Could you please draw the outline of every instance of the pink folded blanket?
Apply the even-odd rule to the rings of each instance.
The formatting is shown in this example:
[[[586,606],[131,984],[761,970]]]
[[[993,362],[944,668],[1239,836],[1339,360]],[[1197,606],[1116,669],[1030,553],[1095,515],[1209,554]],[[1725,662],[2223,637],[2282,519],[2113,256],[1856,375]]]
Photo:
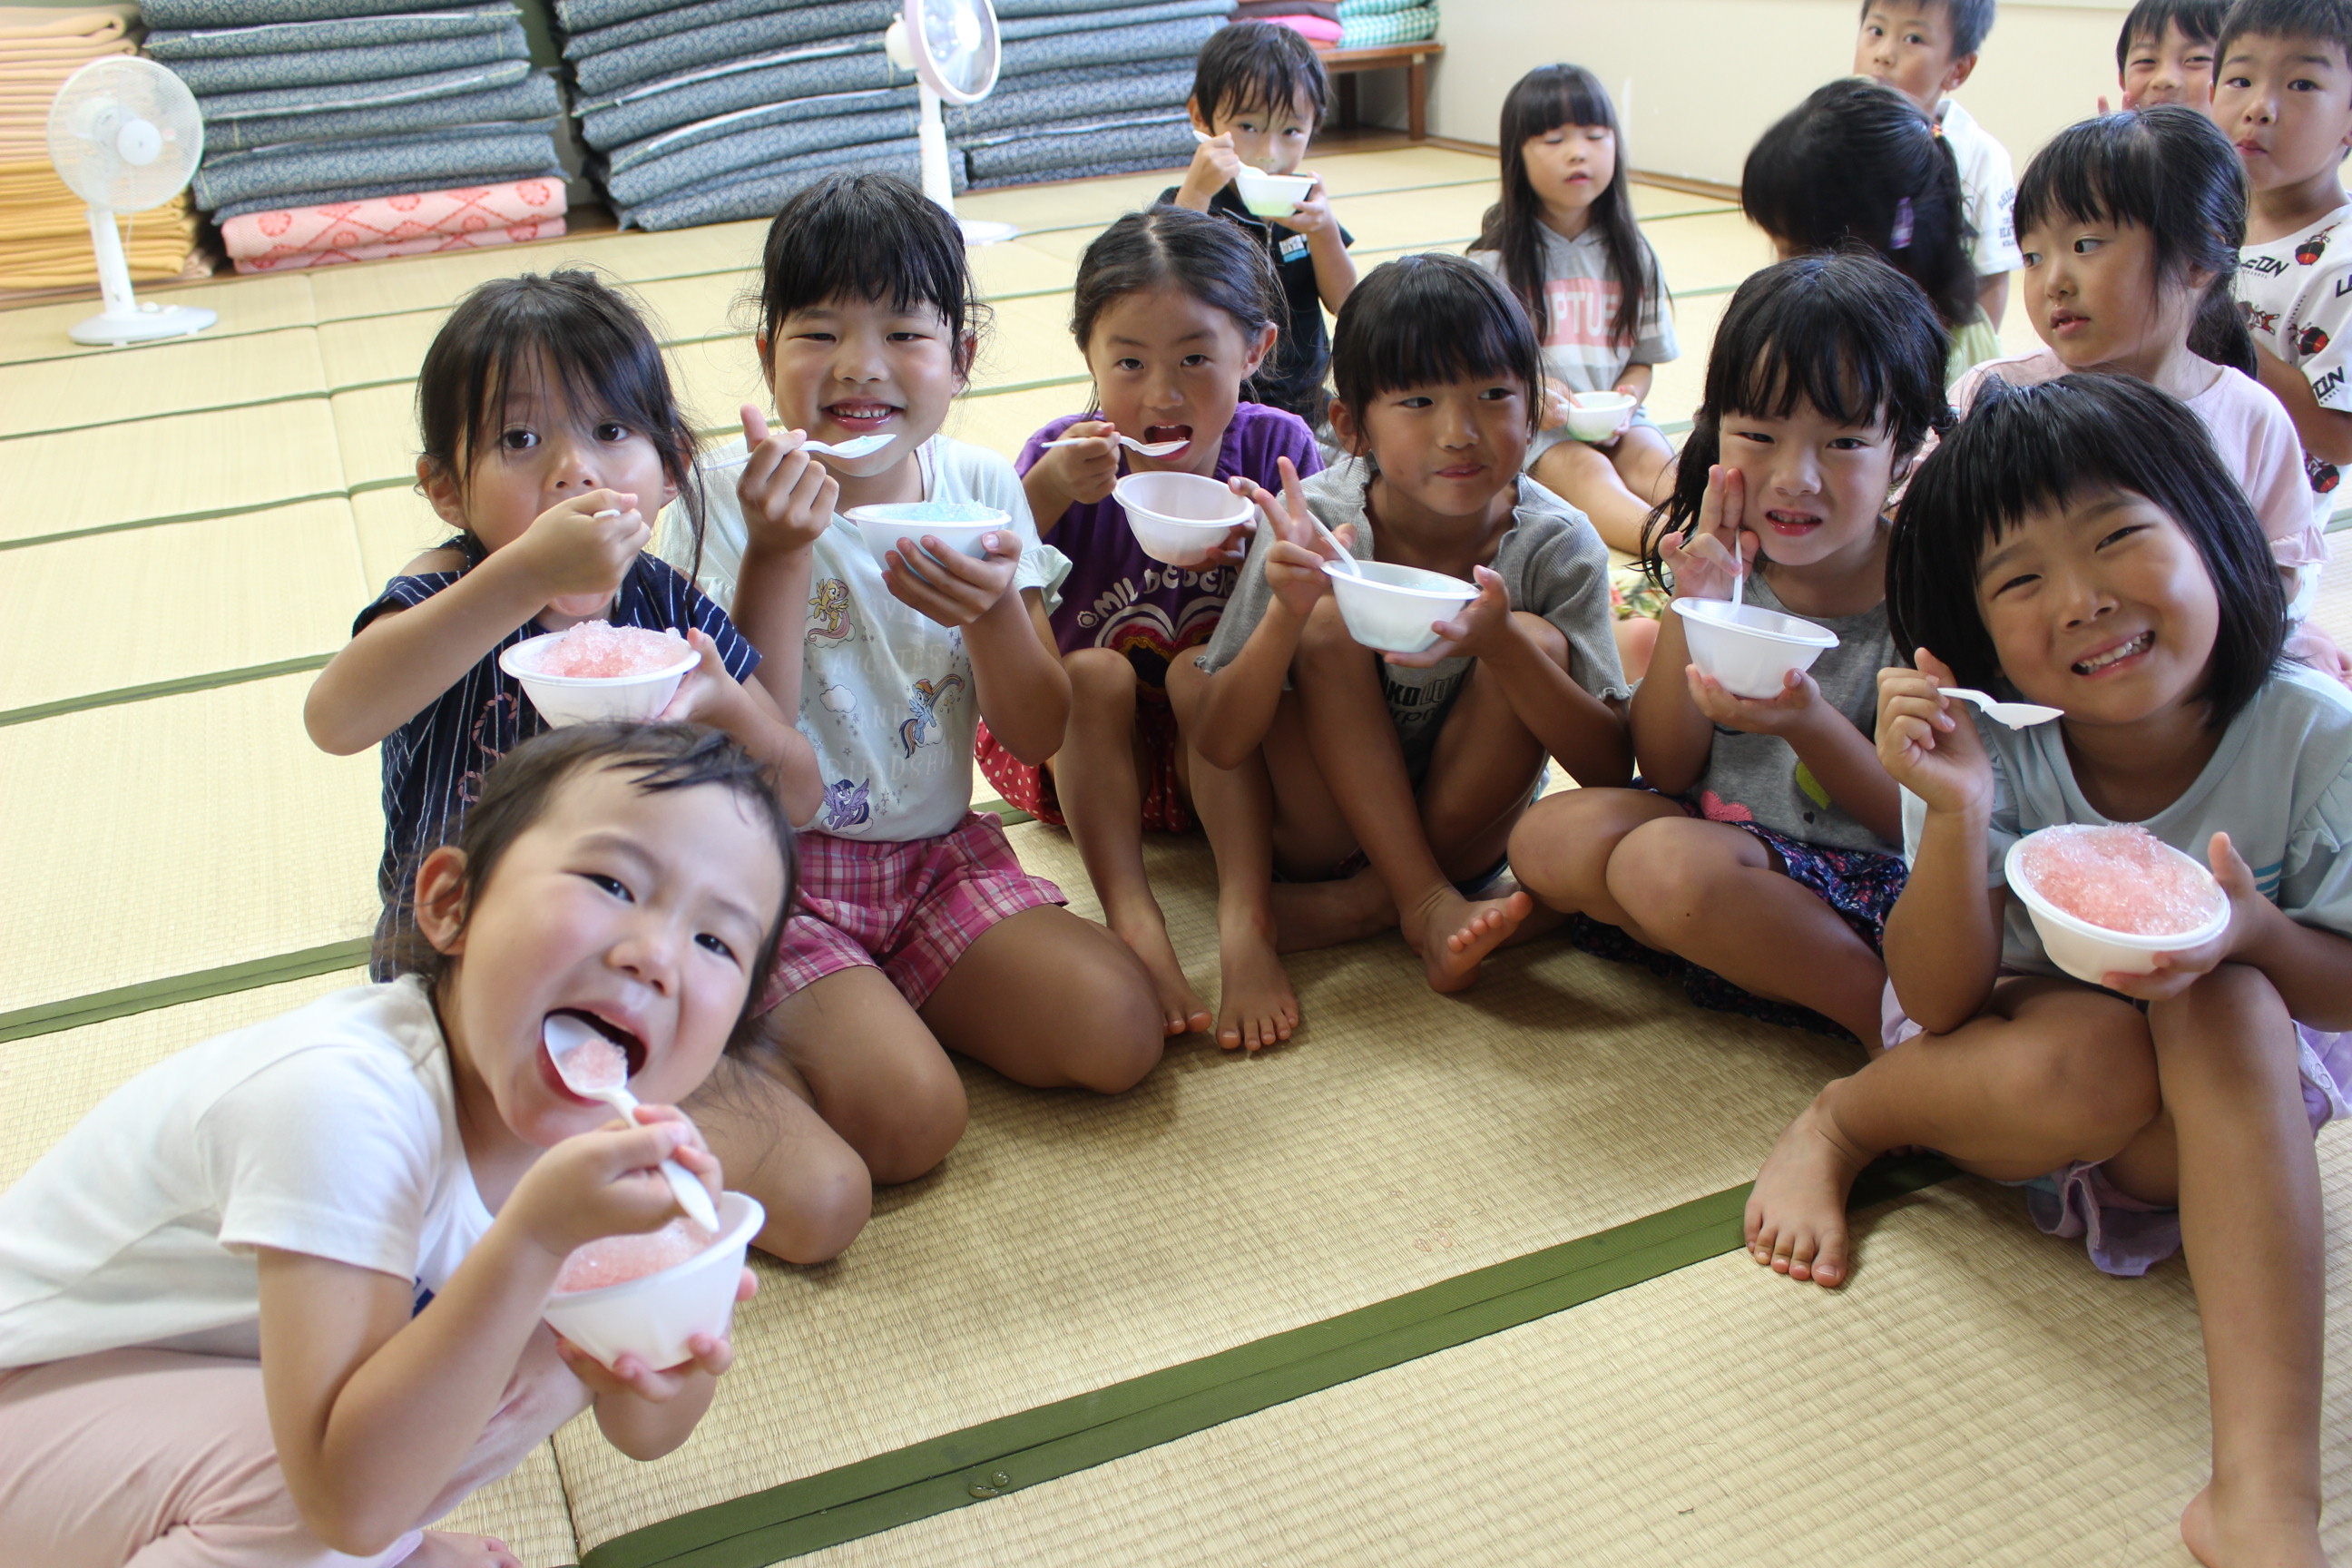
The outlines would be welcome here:
[[[233,265],[239,273],[276,272],[344,263],[480,248],[562,237],[566,231],[565,219],[559,217],[534,220],[500,228],[487,228],[451,235],[426,235],[384,242],[305,251],[290,251],[257,258],[237,258]]]
[[[1253,19],[1276,25],[1286,26],[1302,34],[1314,43],[1335,46],[1339,43],[1343,34],[1342,24],[1310,14],[1254,16]]]
[[[471,237],[558,220],[567,212],[565,187],[559,180],[529,179],[495,184],[245,214],[222,223],[223,240],[232,259],[284,265],[283,258],[328,250],[346,254],[422,254],[421,250],[380,251],[376,247],[428,239]],[[541,237],[529,233],[483,244]]]

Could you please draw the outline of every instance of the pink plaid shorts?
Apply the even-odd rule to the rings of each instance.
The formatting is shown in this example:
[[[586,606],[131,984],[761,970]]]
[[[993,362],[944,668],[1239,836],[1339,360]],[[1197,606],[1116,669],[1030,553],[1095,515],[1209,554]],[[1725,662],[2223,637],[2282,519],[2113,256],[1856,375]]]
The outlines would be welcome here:
[[[996,816],[974,811],[945,836],[913,841],[874,841],[845,838],[813,830],[799,834],[799,886],[795,908],[781,935],[775,969],[759,1006],[762,1012],[826,975],[859,966],[879,967],[912,1007],[920,1008],[979,936],[1000,921],[1028,910],[1066,903],[1056,885],[1024,871]]]

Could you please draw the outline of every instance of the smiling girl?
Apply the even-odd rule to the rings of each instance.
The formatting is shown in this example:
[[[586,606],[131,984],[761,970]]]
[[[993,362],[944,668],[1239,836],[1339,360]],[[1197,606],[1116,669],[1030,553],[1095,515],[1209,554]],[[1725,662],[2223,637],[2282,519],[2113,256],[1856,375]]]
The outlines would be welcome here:
[[[188,1047],[110,1094],[0,1198],[0,1537],[7,1560],[65,1568],[183,1563],[218,1568],[520,1568],[498,1542],[423,1530],[591,1404],[606,1440],[638,1460],[667,1454],[690,1435],[732,1358],[727,1341],[695,1336],[690,1362],[658,1370],[626,1353],[607,1369],[556,1337],[540,1317],[569,1253],[597,1237],[654,1230],[679,1214],[658,1163],[672,1156],[719,1193],[719,1166],[672,1104],[696,1089],[746,1025],[791,893],[791,831],[758,763],[701,727],[586,725],[526,742],[491,770],[457,843],[434,847],[417,871],[414,926],[385,945],[400,979],[336,992],[286,1016]],[[641,1107],[632,1126],[562,1087],[541,1037],[557,1013],[582,1015],[623,1043]]]
[[[1710,355],[1706,392],[1674,495],[1654,521],[1647,552],[1654,574],[1670,574],[1675,603],[1729,598],[1733,558],[1750,564],[1746,602],[1813,621],[1839,641],[1771,699],[1735,697],[1693,663],[1681,615],[1664,616],[1655,664],[1632,703],[1633,742],[1645,788],[1564,792],[1531,809],[1510,840],[1510,860],[1524,887],[1549,909],[1578,915],[1578,942],[1607,955],[1682,971],[1686,992],[1700,1005],[1805,1024],[1822,1015],[1864,1040],[1874,1036],[1885,973],[1878,951],[1882,923],[1902,884],[1896,789],[1871,749],[1876,673],[1892,657],[1883,598],[1886,498],[1945,408],[1943,330],[1925,294],[1891,267],[1861,251],[1782,262],[1754,275],[1734,294]]]
[[[824,802],[802,834],[801,901],[787,926],[753,1063],[702,1116],[718,1137],[733,1130],[748,1142],[764,1123],[778,1144],[845,1139],[876,1183],[907,1182],[937,1165],[962,1133],[967,1106],[950,1049],[1031,1086],[1124,1091],[1156,1066],[1165,1036],[1150,974],[1116,935],[1064,910],[1058,889],[1024,870],[996,816],[971,810],[972,751],[980,721],[1012,757],[1042,764],[1062,746],[1071,691],[1046,616],[1069,563],[1037,539],[1019,478],[1001,456],[938,434],[978,352],[979,307],[955,220],[903,179],[868,174],[820,181],[790,200],[771,225],[761,266],[757,345],[781,426],[745,406],[745,437],[705,459],[713,494],[703,577],[767,655],[757,679],[793,710],[818,757]],[[975,560],[914,526],[878,561],[842,510],[893,502],[976,502],[1007,516]],[[852,460],[803,450],[806,439],[835,443],[887,436],[881,448]]]
[[[1790,1277],[1835,1287],[1847,1278],[1846,1192],[1872,1156],[1905,1144],[1934,1147],[1968,1170],[2022,1187],[2042,1229],[2084,1241],[2098,1268],[2131,1276],[2183,1249],[2202,1318],[2212,1414],[2212,1479],[2183,1515],[2183,1538],[2207,1565],[2324,1563],[2316,1528],[2325,1263],[2314,1131],[2345,1110],[2352,1016],[2352,694],[2311,669],[2282,662],[2284,590],[2244,500],[2192,415],[2155,389],[2121,378],[2071,375],[2032,389],[1991,388],[1913,481],[1889,555],[1889,608],[1916,667],[1881,676],[1878,755],[1904,789],[1908,884],[1887,923],[1883,1048],[1863,1071],[1832,1084],[1783,1134],[1756,1181],[1746,1228],[1752,1257]],[[2094,986],[2060,973],[2003,877],[2009,847],[2046,826],[2131,822],[2213,868],[2231,911],[2222,935]],[[1967,683],[2063,710],[2057,722],[2015,731],[1979,722],[1936,688]]]

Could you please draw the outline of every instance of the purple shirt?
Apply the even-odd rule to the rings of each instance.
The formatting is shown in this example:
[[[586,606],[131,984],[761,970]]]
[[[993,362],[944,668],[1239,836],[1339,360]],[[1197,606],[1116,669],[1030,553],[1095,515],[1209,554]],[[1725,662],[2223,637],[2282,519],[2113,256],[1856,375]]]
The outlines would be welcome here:
[[[1153,560],[1142,552],[1117,500],[1108,496],[1096,503],[1074,503],[1060,520],[1036,519],[1041,536],[1073,562],[1051,621],[1062,653],[1090,647],[1110,647],[1126,654],[1147,686],[1164,689],[1166,666],[1181,650],[1207,644],[1239,575],[1237,565],[1179,568]],[[1218,450],[1214,478],[1246,477],[1271,489],[1280,489],[1276,459],[1287,455],[1302,478],[1322,469],[1321,455],[1307,425],[1292,413],[1244,401],[1238,404]],[[1024,476],[1042,456],[1044,446],[1073,425],[1099,416],[1081,414],[1056,418],[1029,438],[1014,463]]]

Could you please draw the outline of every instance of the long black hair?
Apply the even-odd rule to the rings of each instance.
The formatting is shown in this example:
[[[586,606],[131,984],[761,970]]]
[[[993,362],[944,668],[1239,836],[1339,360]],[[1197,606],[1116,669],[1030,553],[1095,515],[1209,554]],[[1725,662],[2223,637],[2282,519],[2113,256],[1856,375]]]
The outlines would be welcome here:
[[[1141,291],[1172,287],[1229,317],[1249,342],[1268,324],[1278,326],[1283,315],[1282,288],[1265,247],[1247,230],[1218,216],[1162,203],[1149,209],[1122,216],[1089,243],[1081,258],[1073,292],[1071,331],[1081,353],[1086,353],[1100,314],[1118,299]]]
[[[2018,386],[1989,377],[1969,414],[1922,464],[1906,489],[1888,545],[1886,602],[1892,635],[1903,658],[1924,647],[1950,667],[1962,684],[2009,690],[1976,594],[1982,553],[2028,517],[2108,489],[2141,495],[2172,519],[2196,548],[2215,589],[2221,617],[2203,690],[2210,727],[2220,729],[2244,708],[2280,661],[2287,629],[2285,588],[2242,488],[2216,452],[2204,422],[2170,395],[2132,377],[2074,373],[2038,385]]]
[[[1805,404],[1843,426],[1883,429],[1899,461],[1916,451],[1930,431],[1948,427],[1951,418],[1943,376],[1948,351],[1943,329],[1930,302],[1916,283],[1867,250],[1856,246],[1838,254],[1799,257],[1755,272],[1735,291],[1710,351],[1703,398],[1677,465],[1675,489],[1644,523],[1641,553],[1651,578],[1664,584],[1664,538],[1694,526],[1705,500],[1710,467],[1720,461],[1722,421],[1727,414],[1785,419]]]
[[[1332,369],[1335,396],[1353,413],[1360,430],[1364,411],[1381,395],[1412,387],[1475,380],[1517,381],[1527,395],[1530,437],[1539,418],[1543,368],[1542,353],[1528,316],[1514,295],[1488,271],[1460,256],[1420,252],[1377,266],[1356,285],[1339,312],[1333,331]]]
[[[416,416],[425,462],[464,494],[476,457],[497,444],[509,396],[545,376],[559,385],[575,419],[591,427],[608,420],[650,438],[688,525],[695,550],[688,574],[698,569],[704,519],[703,497],[694,468],[698,445],[674,394],[659,344],[638,311],[621,291],[583,269],[498,279],[477,287],[452,310],[426,353],[416,383]]]
[[[2053,219],[2139,226],[2151,236],[2158,285],[2176,284],[2196,270],[2210,276],[2188,337],[2188,348],[2205,359],[2253,374],[2253,344],[2232,296],[2249,202],[2241,162],[2229,138],[2204,114],[2182,105],[2162,105],[2085,120],[2058,133],[2033,157],[2019,184],[2014,222],[2020,236]]]
[[[919,304],[935,310],[948,325],[958,375],[968,375],[986,316],[968,266],[965,243],[954,218],[905,178],[881,173],[831,176],[808,185],[791,197],[772,220],[765,240],[757,296],[757,331],[772,352],[779,325],[790,314],[839,298],[880,302],[900,312]]]
[[[1765,132],[1749,154],[1743,169],[1741,205],[1746,215],[1787,248],[1800,252],[1834,250],[1853,242],[1867,247],[1924,289],[1948,332],[1979,320],[1978,280],[1966,251],[1962,189],[1951,151],[1916,106],[1895,89],[1867,79],[1847,78],[1822,87]]]
[[[1549,332],[1544,289],[1542,205],[1526,174],[1525,144],[1559,127],[1606,126],[1616,140],[1616,164],[1610,184],[1595,197],[1589,213],[1621,293],[1612,334],[1622,345],[1637,341],[1644,303],[1665,291],[1654,258],[1638,228],[1633,206],[1623,134],[1614,107],[1599,79],[1590,71],[1573,64],[1555,64],[1532,69],[1512,88],[1502,107],[1500,121],[1501,195],[1485,215],[1475,248],[1498,252],[1505,279],[1535,326],[1539,340]]]

